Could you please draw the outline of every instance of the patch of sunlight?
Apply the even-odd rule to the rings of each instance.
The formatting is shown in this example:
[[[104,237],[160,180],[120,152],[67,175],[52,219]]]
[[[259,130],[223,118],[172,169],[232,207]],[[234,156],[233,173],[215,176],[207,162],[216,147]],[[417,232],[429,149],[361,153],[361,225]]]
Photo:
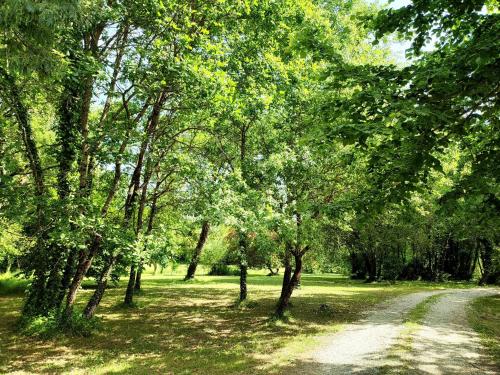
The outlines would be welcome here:
[[[128,370],[132,367],[129,363],[122,360],[112,360],[106,364],[90,369],[76,368],[72,369],[67,373],[78,375],[83,374],[81,375],[86,375],[90,374],[94,375],[109,374],[118,373],[122,373]]]
[[[343,324],[336,324],[319,330],[320,336],[317,332],[313,335],[305,335],[303,334],[295,336],[282,347],[275,351],[271,352],[255,353],[254,356],[256,360],[261,363],[257,368],[266,372],[271,371],[271,369],[282,368],[290,365],[294,361],[306,358],[314,350],[321,346],[323,340],[326,337],[342,330],[346,326]]]

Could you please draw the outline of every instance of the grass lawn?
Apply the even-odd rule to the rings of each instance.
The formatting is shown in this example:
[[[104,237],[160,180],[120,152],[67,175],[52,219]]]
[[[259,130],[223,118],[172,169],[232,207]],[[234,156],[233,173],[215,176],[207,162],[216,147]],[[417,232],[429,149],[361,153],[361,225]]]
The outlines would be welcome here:
[[[482,342],[485,347],[494,360],[496,364],[500,364],[500,296],[496,295],[497,296],[489,296],[476,299],[471,305],[468,312],[469,321],[472,327],[480,334]]]
[[[385,299],[401,294],[433,288],[463,287],[469,284],[386,283],[364,284],[334,274],[303,275],[301,288],[292,295],[291,319],[287,323],[269,320],[280,292],[281,277],[267,277],[264,272],[254,271],[249,274],[249,297],[253,303],[246,307],[235,308],[234,303],[238,293],[238,276],[200,276],[188,283],[181,281],[186,268],[180,266],[177,270],[155,275],[148,272],[143,276],[143,291],[136,298],[138,308],[126,309],[118,307],[123,298],[126,279],[122,280],[119,287],[108,290],[97,312],[102,319],[102,328],[91,337],[60,337],[45,341],[20,335],[14,328],[22,302],[22,295],[10,293],[3,294],[0,282],[0,373],[133,374],[274,374],[285,373],[291,357],[302,353],[315,343],[316,335],[341,329],[342,325],[356,319],[362,311]],[[81,308],[93,291],[87,289],[81,291],[78,297]],[[317,310],[322,303],[332,307],[322,314]]]

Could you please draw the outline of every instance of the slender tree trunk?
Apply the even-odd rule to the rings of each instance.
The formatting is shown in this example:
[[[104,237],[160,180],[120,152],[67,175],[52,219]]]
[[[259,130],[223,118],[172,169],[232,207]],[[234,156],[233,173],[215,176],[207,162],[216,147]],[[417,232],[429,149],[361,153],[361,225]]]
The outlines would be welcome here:
[[[34,271],[34,279],[29,291],[23,310],[24,314],[42,313],[46,312],[44,306],[46,304],[45,291],[47,276],[45,271],[47,264],[45,244],[44,238],[46,235],[43,229],[45,219],[44,210],[44,202],[45,186],[42,166],[37,147],[33,135],[28,111],[21,98],[19,89],[14,79],[4,68],[0,66],[0,83],[4,89],[0,90],[0,94],[7,93],[3,98],[11,108],[17,123],[24,147],[26,157],[29,163],[35,192],[36,214],[36,265]]]
[[[79,186],[78,195],[83,198],[90,193],[91,165],[91,146],[89,137],[90,133],[89,120],[91,102],[93,94],[94,83],[95,81],[93,76],[90,72],[82,78],[81,84],[83,89],[81,97],[80,106],[79,126],[81,137],[81,141],[79,163],[78,169],[79,173]],[[84,48],[93,55],[94,58],[99,59],[100,50],[99,49],[99,40],[106,24],[101,23],[95,26],[93,30],[84,34],[83,41]]]
[[[247,270],[248,266],[247,257],[247,241],[246,234],[241,231],[239,233],[239,249],[240,255],[239,259],[240,263],[240,288],[239,301],[241,302],[247,299]],[[242,178],[245,183],[248,183],[248,173],[246,161],[247,141],[247,133],[249,129],[249,125],[240,124],[240,166],[241,170]]]
[[[470,275],[469,280],[473,277],[476,266],[478,262],[480,250],[478,244],[476,240],[475,242],[474,253],[474,257],[472,262],[469,274]]]
[[[109,277],[111,274],[113,267],[117,260],[116,256],[112,255],[105,264],[105,266],[100,275],[98,281],[97,286],[92,296],[86,306],[83,315],[89,319],[93,317],[96,309],[100,302],[104,294],[105,289],[106,289]]]
[[[295,267],[294,272],[288,284],[283,288],[282,292],[282,296],[279,301],[275,314],[276,317],[281,318],[284,316],[284,313],[288,307],[292,293],[295,288],[301,277],[302,269],[303,265],[302,262],[303,252],[294,254],[295,263]]]
[[[3,158],[0,158],[0,189],[5,188],[4,177],[6,173],[6,163],[7,161],[5,157],[1,157]],[[3,126],[0,126],[0,155],[6,155],[6,139]]]
[[[0,65],[0,81],[6,92],[5,100],[11,107],[17,122],[25,149],[25,153],[29,163],[34,182],[35,194],[39,197],[43,196],[45,191],[44,176],[43,178],[42,167],[38,151],[32,132],[28,111],[21,99],[19,90],[13,77],[9,74]]]
[[[144,266],[144,258],[141,258],[138,266],[137,271],[134,288],[135,291],[140,291],[141,289],[141,285],[142,273]]]
[[[483,273],[481,278],[479,282],[479,286],[480,285],[490,284],[495,282],[494,278],[493,261],[493,252],[494,250],[491,242],[485,239],[480,240],[482,246],[481,257],[482,262],[483,266]]]
[[[7,263],[5,273],[10,273],[12,264],[12,260],[8,255],[7,258]]]
[[[59,294],[57,298],[57,306],[61,306],[65,296],[70,286],[71,282],[76,270],[77,252],[71,249],[66,261],[66,265],[64,271],[61,282],[61,286]]]
[[[292,268],[290,260],[291,256],[291,253],[289,245],[287,245],[287,249],[285,250],[284,265],[285,268],[284,271],[282,286],[280,298],[280,302],[283,299],[287,292],[288,284],[289,286],[292,274]]]
[[[61,283],[62,281],[64,268],[66,260],[66,255],[67,251],[64,246],[55,245],[50,248],[51,255],[49,265],[50,270],[46,286],[46,292],[47,306],[48,310],[60,308],[60,301],[59,297],[61,288]]]
[[[240,263],[240,288],[239,301],[241,302],[247,299],[247,266],[244,262]]]
[[[152,175],[151,162],[149,157],[146,163],[145,174],[142,184],[142,190],[139,202],[139,206],[137,216],[136,233],[136,238],[142,230],[143,224],[143,218],[147,197],[147,188]],[[130,269],[129,280],[124,300],[125,305],[133,306],[134,289],[140,289],[140,275],[139,278],[139,284],[136,284],[139,273],[143,271],[139,269],[143,266],[141,265],[137,266],[136,264],[132,264]],[[149,235],[152,229],[152,225],[156,211],[156,200],[157,198],[156,193],[159,186],[157,182],[153,194],[153,202],[149,219],[148,228],[145,234]]]
[[[65,311],[65,316],[70,316],[72,312],[73,306],[76,299],[77,292],[81,284],[86,273],[90,267],[95,254],[98,250],[100,246],[101,238],[98,234],[94,238],[87,255],[85,252],[80,253],[79,263],[71,284],[67,295]]]
[[[195,250],[188,268],[187,273],[184,280],[193,279],[195,274],[196,270],[203,248],[208,236],[210,225],[208,221],[204,221],[202,225],[202,229],[200,233],[199,238]]]
[[[372,282],[376,280],[377,265],[375,256],[372,251],[368,251],[370,252],[364,254],[364,256],[366,267],[368,271],[368,278],[365,282]]]
[[[129,280],[126,291],[124,302],[125,305],[132,306],[133,304],[134,284],[135,286],[136,275],[137,269],[135,264],[132,264],[130,270],[129,276]]]
[[[240,232],[239,237],[240,237],[239,241],[240,259],[240,288],[239,301],[241,302],[247,299],[247,256],[246,252],[247,242],[246,235]]]

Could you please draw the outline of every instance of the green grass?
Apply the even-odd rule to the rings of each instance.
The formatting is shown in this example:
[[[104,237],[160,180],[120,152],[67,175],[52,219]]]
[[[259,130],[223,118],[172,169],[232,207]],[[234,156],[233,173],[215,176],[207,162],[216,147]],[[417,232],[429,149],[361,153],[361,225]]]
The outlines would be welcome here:
[[[360,313],[387,298],[416,291],[465,286],[453,283],[439,284],[416,282],[366,284],[330,274],[314,275],[303,275],[301,288],[292,295],[292,307],[287,321],[274,321],[270,319],[280,292],[281,277],[268,277],[265,270],[251,272],[248,279],[249,303],[235,307],[239,284],[237,276],[200,276],[189,282],[182,282],[185,266],[162,274],[147,272],[143,278],[143,292],[135,298],[138,307],[131,309],[120,308],[127,280],[122,280],[118,286],[107,291],[97,312],[102,326],[92,337],[60,336],[54,339],[42,340],[27,336],[14,329],[22,303],[22,295],[0,295],[0,373],[28,374],[32,373],[111,374],[249,374],[285,374],[293,359],[316,344],[318,335],[336,331],[359,317]],[[89,288],[79,292],[77,308],[82,308],[92,292]],[[321,303],[332,307],[328,314],[317,313]],[[87,279],[85,286],[91,288],[92,281]]]
[[[15,277],[15,275],[10,273],[5,274],[0,274],[0,296],[11,295],[22,295],[24,292],[29,282],[26,278]]]
[[[434,303],[446,293],[439,293],[428,297],[418,304],[406,315],[404,320],[405,326],[409,327],[420,326],[420,325]]]
[[[499,369],[500,367],[500,296],[496,295],[494,296],[481,297],[473,301],[468,311],[468,317],[470,325],[479,333],[482,342],[489,354],[494,360]]]

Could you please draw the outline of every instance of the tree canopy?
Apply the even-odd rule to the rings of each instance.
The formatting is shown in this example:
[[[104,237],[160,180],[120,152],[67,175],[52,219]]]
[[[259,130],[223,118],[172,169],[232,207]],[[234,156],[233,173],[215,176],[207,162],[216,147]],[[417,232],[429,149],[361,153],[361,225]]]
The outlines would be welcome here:
[[[131,306],[145,266],[185,262],[190,264],[186,280],[194,278],[198,262],[207,263],[213,272],[240,274],[240,303],[247,298],[246,274],[248,268],[284,268],[283,287],[276,314],[282,317],[302,272],[342,272],[371,281],[382,279],[471,280],[476,274],[481,282],[495,282],[499,275],[499,90],[499,16],[497,0],[416,0],[398,9],[384,8],[359,0],[239,0],[197,1],[189,0],[57,1],[7,0],[0,5],[0,266],[5,269],[16,267],[31,280],[23,311],[26,316],[47,315],[57,310],[65,320],[82,312],[73,312],[83,278],[94,277],[97,285],[82,314],[88,319],[94,315],[110,281],[129,277],[124,303]],[[405,63],[394,64],[387,43],[388,37],[410,40]]]

